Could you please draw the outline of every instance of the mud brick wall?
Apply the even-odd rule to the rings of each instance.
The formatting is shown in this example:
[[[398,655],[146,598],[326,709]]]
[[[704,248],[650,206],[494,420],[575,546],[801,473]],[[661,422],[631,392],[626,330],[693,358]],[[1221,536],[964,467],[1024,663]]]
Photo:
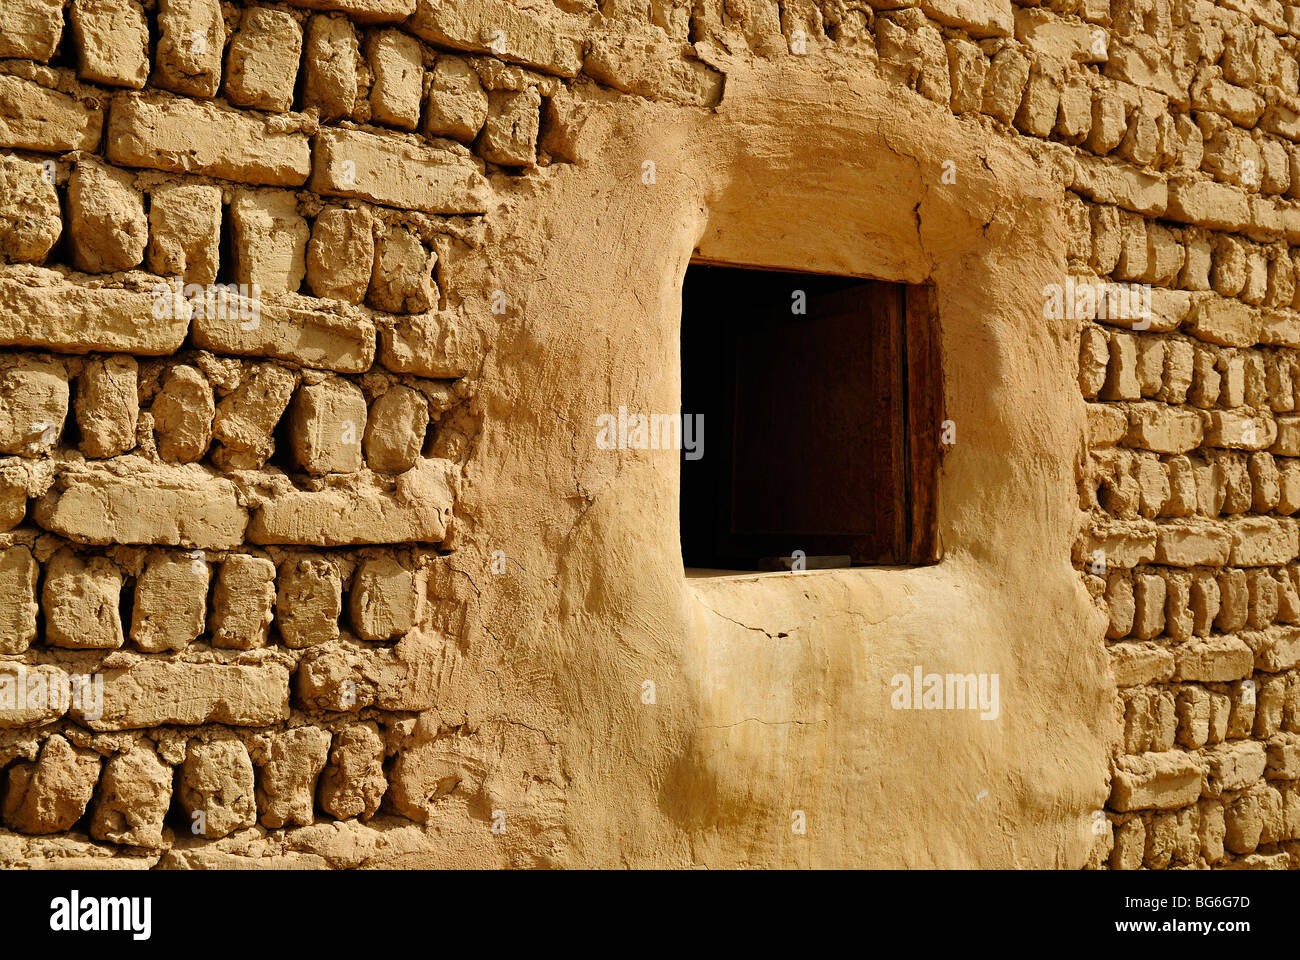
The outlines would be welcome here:
[[[1,863],[190,863],[187,853],[233,833],[425,818],[423,799],[389,788],[395,754],[432,700],[448,615],[438,598],[454,536],[454,489],[479,427],[469,408],[477,348],[447,332],[460,298],[445,264],[478,239],[490,189],[484,171],[535,166],[542,91],[555,92],[560,80],[446,46],[461,25],[430,9],[403,30],[414,3],[265,5],[119,0],[8,0],[0,10],[0,425],[0,673],[11,699],[0,703]],[[46,695],[78,674],[102,679],[102,703]],[[366,858],[368,847],[340,855],[318,836],[309,863],[343,865]]]
[[[1069,261],[1076,278],[1152,285],[1149,316],[1137,322],[1101,318],[1081,331],[1080,387],[1088,401],[1089,454],[1080,492],[1089,523],[1078,554],[1090,591],[1104,607],[1122,737],[1115,759],[1106,829],[1096,859],[1115,868],[1190,866],[1281,869],[1300,865],[1300,766],[1300,646],[1296,511],[1300,510],[1300,436],[1296,387],[1300,344],[1295,243],[1300,242],[1300,154],[1296,148],[1298,7],[1267,3],[1112,4],[1109,11],[1081,9],[1083,23],[1027,9],[1016,15],[1031,57],[1025,100],[1015,123],[1048,134],[1034,106],[1052,75],[1037,52],[1062,52],[1061,43],[1086,43],[1093,23],[1106,28],[1104,64],[1072,66],[1063,77],[1052,136],[1075,145]]]
[[[493,409],[477,401],[477,378],[514,291],[496,290],[477,267],[495,252],[519,257],[492,217],[562,165],[601,162],[576,148],[586,109],[632,97],[707,112],[724,98],[727,57],[789,63],[816,59],[887,79],[901,102],[934,101],[992,140],[1014,141],[1056,172],[1069,240],[1060,283],[1149,285],[1151,315],[1137,324],[1077,300],[1080,392],[1088,410],[1087,450],[1079,452],[1079,540],[1072,559],[1105,621],[1118,729],[1107,809],[1095,812],[1093,867],[1300,867],[1300,215],[1300,6],[1261,0],[1060,0],[1012,5],[1002,0],[294,0],[284,3],[148,0],[4,0],[0,15],[0,673],[26,692],[77,674],[103,678],[102,710],[53,701],[0,708],[0,864],[222,866],[251,856],[315,866],[350,866],[426,849],[446,807],[486,836],[510,790],[526,791],[541,812],[509,863],[562,863],[565,772],[549,737],[505,743],[506,720],[479,704],[446,705],[477,594],[454,564],[476,516],[458,497]],[[1025,290],[1025,310],[1044,311],[1047,291]]]

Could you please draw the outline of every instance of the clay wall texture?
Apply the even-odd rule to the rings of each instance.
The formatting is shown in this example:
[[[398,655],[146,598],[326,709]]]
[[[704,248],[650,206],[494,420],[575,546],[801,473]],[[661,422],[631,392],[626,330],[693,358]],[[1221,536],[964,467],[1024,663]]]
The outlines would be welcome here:
[[[480,262],[533,256],[495,223],[562,166],[602,164],[579,135],[591,110],[632,98],[704,118],[725,99],[730,59],[830,67],[885,79],[897,103],[948,110],[988,143],[1035,158],[1058,187],[1065,242],[1058,303],[1037,284],[1022,291],[1025,312],[1066,317],[1088,432],[1078,458],[1079,532],[1071,561],[1107,627],[1087,641],[1110,654],[1114,717],[1059,716],[1059,724],[1116,725],[1107,803],[1081,824],[1092,853],[1047,866],[1300,868],[1300,429],[1300,7],[1267,0],[1067,0],[1014,6],[1002,0],[643,0],[301,0],[268,4],[165,0],[2,0],[0,31],[0,681],[30,694],[92,673],[103,679],[100,709],[52,698],[0,705],[0,864],[216,867],[255,857],[283,866],[436,865],[439,841],[455,836],[455,864],[535,866],[620,863],[614,847],[575,837],[565,813],[569,779],[592,781],[528,712],[491,710],[506,686],[471,643],[509,644],[483,625],[481,582],[505,571],[457,568],[483,507],[461,497],[491,419],[518,415],[501,394],[479,398],[485,355],[531,349],[516,323],[522,293]],[[1110,281],[1149,292],[1150,313],[1137,321],[1097,307],[1095,291]],[[691,855],[638,837],[632,862],[691,863]],[[540,589],[581,598],[594,589],[560,570]],[[970,174],[928,156],[927,190]],[[491,455],[528,460],[530,434]],[[474,555],[506,567],[514,561],[479,542]]]

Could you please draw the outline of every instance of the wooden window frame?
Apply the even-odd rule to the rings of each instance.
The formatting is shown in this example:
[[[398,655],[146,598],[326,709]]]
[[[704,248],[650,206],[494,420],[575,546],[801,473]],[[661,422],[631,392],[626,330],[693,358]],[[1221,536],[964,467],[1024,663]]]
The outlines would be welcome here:
[[[887,435],[895,448],[887,473],[893,473],[894,502],[886,518],[875,517],[887,530],[888,546],[881,547],[879,532],[872,539],[850,532],[839,534],[817,533],[804,536],[812,555],[850,555],[855,566],[922,565],[937,563],[942,555],[937,529],[938,489],[942,458],[941,437],[944,414],[943,377],[936,298],[932,286],[890,283],[898,292],[896,319],[885,336],[875,338],[870,363],[877,376],[889,376],[895,385],[886,395],[893,417],[901,418],[901,430],[891,430]],[[767,559],[772,542],[800,536],[784,532],[736,532],[716,532],[715,552],[754,560]],[[739,499],[736,491],[741,475],[730,438],[740,433],[733,398],[728,398],[724,426],[728,433],[721,452],[729,461],[727,480],[712,480],[716,497],[734,512]],[[799,276],[800,272],[693,258],[690,264]],[[718,430],[707,432],[706,450],[718,457]],[[873,278],[802,273],[811,276],[884,283]],[[868,305],[871,311],[891,313],[884,296]],[[733,570],[732,563],[709,565]],[[717,493],[718,486],[728,486],[726,493]],[[730,389],[740,392],[735,383],[736,372]],[[684,378],[688,358],[683,356]]]

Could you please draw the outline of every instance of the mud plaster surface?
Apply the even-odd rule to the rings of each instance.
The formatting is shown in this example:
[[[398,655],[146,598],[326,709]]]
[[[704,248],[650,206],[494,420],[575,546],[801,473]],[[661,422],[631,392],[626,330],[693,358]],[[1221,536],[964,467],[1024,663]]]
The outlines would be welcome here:
[[[554,167],[489,213],[484,258],[461,265],[463,285],[515,292],[515,310],[480,322],[494,329],[480,380],[484,427],[458,510],[474,517],[474,537],[456,544],[454,563],[473,607],[461,662],[444,688],[440,711],[502,717],[555,752],[564,786],[563,834],[555,858],[566,865],[1081,866],[1089,849],[1089,817],[1105,803],[1113,696],[1099,618],[1069,560],[1077,522],[1075,465],[1083,455],[1084,405],[1075,386],[1073,324],[1041,319],[1036,292],[1064,274],[1063,181],[1050,164],[914,97],[904,106],[883,82],[827,67],[797,69],[719,61],[728,78],[717,112],[623,100],[594,106],[578,140],[584,163]],[[939,528],[945,556],[938,566],[686,579],[679,554],[676,453],[596,449],[595,416],[614,408],[665,412],[678,409],[680,286],[694,251],[707,259],[934,283],[940,312],[947,413],[958,429],[939,484]],[[972,711],[892,711],[888,679],[919,664],[928,671],[999,673],[1002,715],[991,723]],[[447,838],[440,852],[403,857],[403,866],[444,864],[472,854]],[[493,550],[507,553],[509,576],[489,575]],[[807,835],[790,832],[794,809],[807,814]],[[954,161],[957,184],[940,183],[943,161]],[[640,702],[645,679],[656,682],[656,704]],[[641,183],[644,160],[655,161],[656,183]]]

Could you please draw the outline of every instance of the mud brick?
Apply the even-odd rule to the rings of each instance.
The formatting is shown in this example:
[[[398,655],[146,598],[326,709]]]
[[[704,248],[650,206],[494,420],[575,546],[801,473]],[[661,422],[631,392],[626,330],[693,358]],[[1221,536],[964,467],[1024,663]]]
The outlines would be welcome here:
[[[366,401],[360,389],[343,378],[333,377],[317,384],[300,386],[296,393],[290,411],[290,437],[296,462],[304,470],[317,474],[357,471],[362,467],[362,440],[367,418]]]
[[[243,743],[236,740],[191,743],[177,784],[177,797],[196,833],[209,839],[218,839],[238,829],[253,826],[256,822],[254,774],[249,754]]]
[[[281,640],[291,648],[309,647],[335,640],[339,634],[338,620],[342,609],[342,583],[337,567],[328,561],[315,558],[283,562],[278,570],[275,618]]]
[[[142,651],[152,653],[174,650],[182,650],[203,633],[210,573],[209,564],[200,551],[190,554],[164,552],[151,555],[136,582],[135,599],[132,610],[131,640]]]
[[[375,78],[370,91],[370,108],[372,121],[406,130],[414,130],[419,123],[423,86],[422,50],[419,42],[414,38],[397,30],[389,29],[374,32],[368,36],[365,46],[366,59]]]
[[[216,0],[157,0],[157,21],[159,35],[156,47],[154,81],[157,85],[187,96],[209,98],[215,95],[221,83],[221,64],[226,34],[220,3]]]
[[[1128,811],[1142,809],[1175,809],[1193,802],[1200,796],[1203,767],[1195,756],[1177,751],[1121,757],[1116,761],[1109,806],[1118,811]]]
[[[243,10],[238,30],[231,41],[227,61],[225,93],[230,103],[236,106],[283,112],[292,108],[294,88],[300,61],[303,31],[295,19],[286,12],[268,8],[256,7]]]
[[[76,649],[115,649],[123,644],[123,634],[119,611],[123,574],[107,558],[99,556],[83,557],[64,549],[49,559],[45,569],[42,604],[45,621],[45,642],[52,646]]]
[[[138,89],[144,87],[149,74],[149,32],[143,8],[136,0],[73,0],[68,10],[78,59],[78,76],[87,82]]]
[[[213,610],[211,624],[213,646],[234,649],[251,649],[265,647],[275,599],[275,566],[270,560],[243,554],[231,554],[222,561],[212,602]]]

